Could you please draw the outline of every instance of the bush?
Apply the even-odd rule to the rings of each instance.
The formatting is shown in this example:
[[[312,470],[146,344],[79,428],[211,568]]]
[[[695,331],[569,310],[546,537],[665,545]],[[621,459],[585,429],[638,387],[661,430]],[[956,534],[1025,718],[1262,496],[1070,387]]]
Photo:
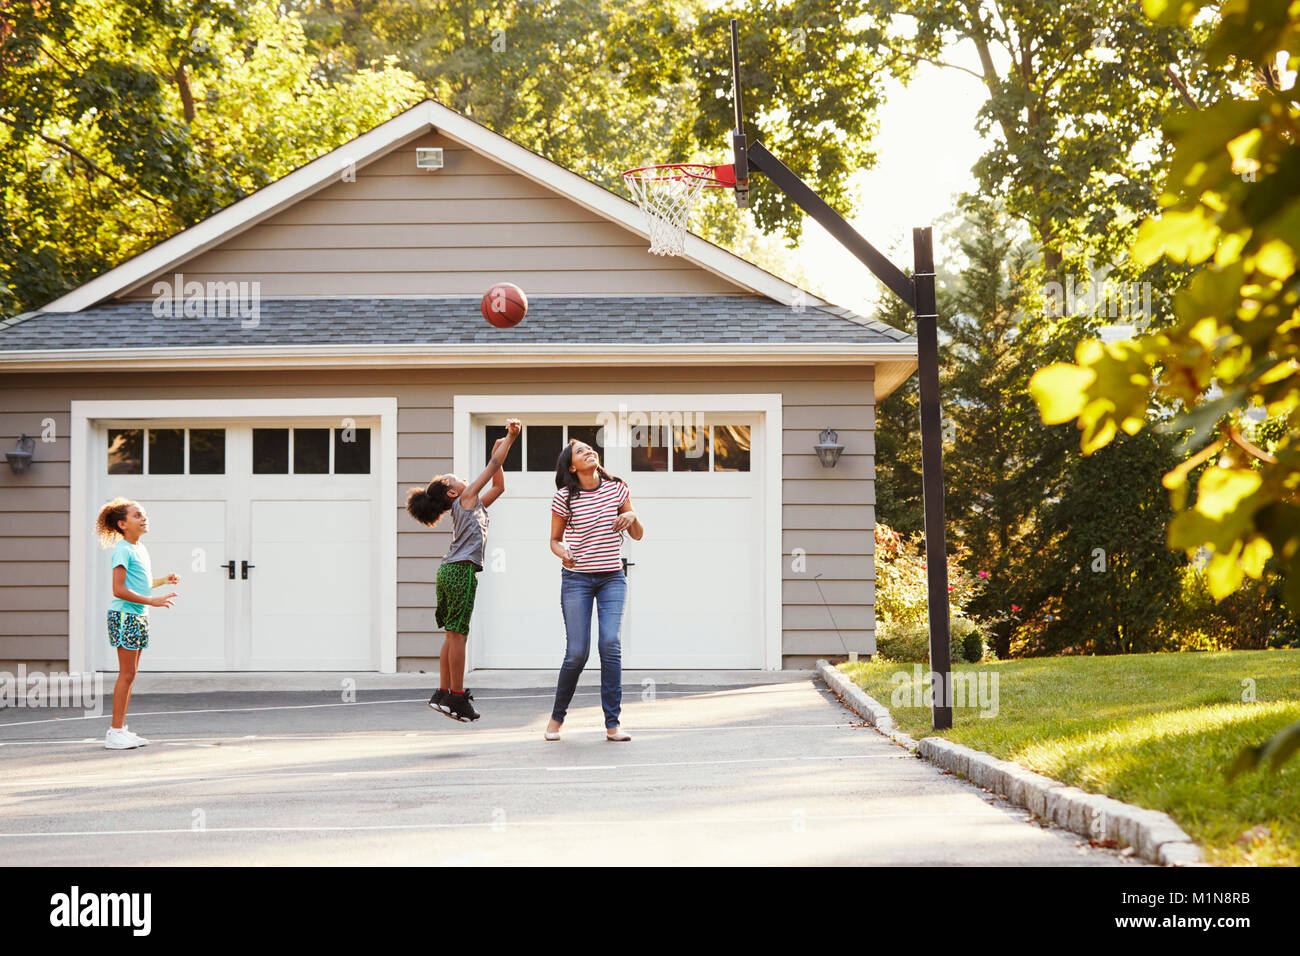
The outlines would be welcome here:
[[[963,641],[963,655],[967,663],[978,663],[984,658],[985,650],[985,637],[979,629],[974,627],[972,621],[972,630],[965,637]]]
[[[1165,621],[1166,644],[1173,650],[1207,650],[1287,648],[1300,646],[1300,627],[1289,612],[1282,594],[1283,578],[1274,558],[1265,563],[1263,579],[1246,578],[1238,590],[1217,602],[1210,594],[1204,570],[1190,563],[1182,571],[1180,606]]]
[[[929,664],[929,638],[928,621],[923,621],[898,627],[882,624],[877,631],[877,655],[893,661]],[[961,614],[951,617],[950,628],[950,653],[952,663],[977,662],[983,658],[985,636],[975,622]]]
[[[919,535],[903,536],[884,525],[876,525],[875,536],[877,642],[879,653],[899,661],[928,661],[928,582],[923,537]],[[966,652],[966,640],[977,628],[976,622],[965,615],[965,608],[981,591],[984,583],[964,569],[962,561],[967,557],[967,550],[960,547],[949,561],[949,597],[950,635],[954,641],[952,658],[954,662],[972,659]],[[969,643],[975,661],[983,657],[983,637],[982,633]]]

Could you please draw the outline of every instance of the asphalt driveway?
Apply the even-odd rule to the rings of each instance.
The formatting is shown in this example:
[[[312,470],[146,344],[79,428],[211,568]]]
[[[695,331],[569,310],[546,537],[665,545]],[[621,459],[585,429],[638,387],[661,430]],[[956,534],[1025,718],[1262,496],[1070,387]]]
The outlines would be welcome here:
[[[828,864],[1138,865],[1112,851],[1093,848],[1072,833],[1036,825],[1024,812],[909,755],[845,710],[819,682],[803,681],[747,686],[659,685],[649,701],[634,684],[625,689],[624,726],[635,738],[627,744],[605,741],[596,688],[580,687],[560,743],[542,739],[551,688],[476,690],[480,722],[463,726],[429,710],[420,692],[400,689],[357,691],[357,702],[341,703],[339,693],[262,691],[135,695],[128,724],[153,742],[146,748],[118,753],[101,749],[108,716],[83,718],[80,711],[13,709],[0,711],[0,863],[8,865],[585,864],[589,865]]]

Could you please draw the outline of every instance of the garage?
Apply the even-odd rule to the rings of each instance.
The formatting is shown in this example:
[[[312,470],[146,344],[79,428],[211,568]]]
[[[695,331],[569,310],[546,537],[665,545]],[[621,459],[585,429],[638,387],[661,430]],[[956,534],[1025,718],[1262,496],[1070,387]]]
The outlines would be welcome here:
[[[84,519],[73,523],[85,554],[74,566],[73,592],[85,588],[84,625],[88,634],[99,636],[103,606],[111,592],[111,568],[90,530],[99,504],[119,495],[140,502],[149,516],[149,531],[144,538],[157,578],[174,571],[182,578],[173,607],[150,609],[151,643],[141,669],[156,671],[277,671],[394,670],[393,659],[384,666],[384,572],[392,535],[382,538],[381,417],[347,403],[342,414],[310,414],[300,401],[280,414],[255,416],[182,414],[181,403],[73,403],[87,452],[82,477],[91,491]],[[86,644],[86,665],[91,669],[115,670],[113,652],[103,640]]]
[[[175,608],[157,610],[143,668],[158,671],[439,672],[442,642],[433,583],[451,531],[418,525],[402,508],[407,489],[447,470],[470,477],[484,465],[491,431],[518,414],[528,428],[494,512],[468,659],[470,668],[557,668],[564,650],[558,563],[547,547],[556,453],[570,436],[598,442],[608,469],[626,480],[647,535],[625,543],[629,594],[621,633],[626,667],[651,670],[805,668],[824,656],[874,652],[875,408],[915,367],[916,342],[904,331],[828,303],[691,234],[684,257],[647,256],[643,213],[629,201],[436,103],[423,102],[39,308],[0,322],[0,440],[33,446],[27,468],[0,470],[0,548],[7,630],[0,638],[0,664],[113,670],[104,635],[110,571],[91,530],[97,507],[116,494],[141,500],[152,518],[146,541],[158,576],[173,570],[183,578]],[[516,284],[528,295],[527,318],[509,330],[488,325],[480,311],[484,290],[501,281]],[[827,462],[817,450],[834,433],[842,454]],[[443,151],[437,170],[417,161],[428,149]],[[368,461],[345,435],[369,437]]]
[[[470,647],[471,665],[478,668],[555,668],[564,655],[565,635],[559,604],[561,566],[548,547],[556,457],[570,438],[595,445],[608,472],[628,482],[633,505],[647,530],[643,540],[623,542],[629,591],[621,633],[625,668],[764,668],[780,658],[779,547],[765,549],[764,535],[779,534],[779,487],[769,470],[779,466],[779,419],[778,395],[533,396],[458,396],[456,413],[458,474],[473,477],[486,461],[506,414],[521,414],[526,427],[505,465],[507,493],[494,504]]]

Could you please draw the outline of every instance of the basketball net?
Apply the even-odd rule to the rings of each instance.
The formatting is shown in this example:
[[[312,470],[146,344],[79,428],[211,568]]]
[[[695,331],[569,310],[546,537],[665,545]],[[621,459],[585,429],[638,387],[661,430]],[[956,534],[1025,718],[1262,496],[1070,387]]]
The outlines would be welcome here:
[[[623,176],[636,203],[646,215],[651,253],[664,256],[678,256],[684,254],[689,216],[703,188],[734,185],[718,175],[722,168],[701,164],[670,164],[643,167],[626,171]]]

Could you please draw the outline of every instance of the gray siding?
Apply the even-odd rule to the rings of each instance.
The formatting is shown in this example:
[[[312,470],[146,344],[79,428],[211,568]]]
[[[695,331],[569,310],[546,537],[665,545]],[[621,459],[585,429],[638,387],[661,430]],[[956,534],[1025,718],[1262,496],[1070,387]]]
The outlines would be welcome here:
[[[40,435],[42,418],[53,417],[59,439],[37,445],[35,466],[21,478],[0,467],[0,662],[67,662],[68,438],[69,401],[107,398],[127,391],[136,399],[325,396],[396,396],[398,403],[398,501],[404,501],[404,489],[452,466],[452,395],[509,391],[537,393],[778,392],[784,396],[783,527],[783,652],[787,666],[799,666],[812,657],[874,651],[874,406],[871,368],[843,367],[637,367],[582,370],[580,377],[565,369],[341,371],[284,371],[221,373],[11,375],[0,378],[0,446],[12,448],[20,432]],[[430,583],[450,539],[446,531],[420,528],[401,510],[398,520],[398,669],[428,669],[435,660],[442,638],[434,623]],[[836,469],[823,469],[812,450],[819,429],[835,427],[846,449]]]

